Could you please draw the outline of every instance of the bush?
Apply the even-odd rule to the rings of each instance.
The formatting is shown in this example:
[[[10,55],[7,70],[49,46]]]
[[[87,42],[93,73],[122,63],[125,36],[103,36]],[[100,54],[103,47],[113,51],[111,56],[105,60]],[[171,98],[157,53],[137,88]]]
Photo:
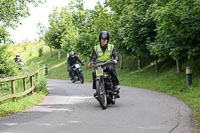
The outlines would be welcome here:
[[[40,58],[43,54],[43,48],[42,47],[38,49],[39,56]]]
[[[46,95],[48,93],[46,87],[47,89],[46,84],[46,78],[44,72],[45,72],[44,69],[40,68],[42,67],[40,66],[39,65],[34,63],[35,62],[31,62],[31,64],[29,65],[27,73],[33,72],[37,70],[40,70],[38,76],[38,80],[39,84],[36,89],[36,92],[41,94],[45,94]]]
[[[31,57],[33,53],[32,50],[29,54],[29,57]]]
[[[7,46],[0,46],[0,78],[12,76],[16,75],[17,73],[16,69],[17,67],[14,61],[9,58],[9,55],[6,50],[7,48]]]
[[[38,93],[41,93],[47,95],[48,93],[47,89],[45,88],[47,88],[46,85],[46,79],[44,75],[44,74],[45,73],[40,71],[38,77],[39,84],[36,89],[37,94]]]
[[[23,50],[26,51],[27,47],[27,43],[23,43],[25,44],[22,44]]]

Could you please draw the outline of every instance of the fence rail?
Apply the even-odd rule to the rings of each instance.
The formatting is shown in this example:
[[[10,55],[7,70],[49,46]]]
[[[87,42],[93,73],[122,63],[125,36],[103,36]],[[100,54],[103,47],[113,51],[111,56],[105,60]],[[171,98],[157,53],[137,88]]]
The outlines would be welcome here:
[[[16,101],[16,98],[19,97],[26,95],[31,92],[34,93],[34,90],[38,85],[39,84],[37,80],[38,78],[38,76],[39,70],[38,70],[34,72],[32,72],[28,74],[17,76],[10,77],[4,78],[0,78],[0,83],[9,82],[11,82],[11,93],[13,93],[5,96],[0,97],[0,102],[8,99],[13,98],[14,101]],[[17,80],[21,80],[19,79],[23,79],[23,86],[24,90],[25,91],[21,92],[16,93],[16,89],[15,82]],[[29,78],[30,78],[30,86],[32,86],[28,89],[25,88],[27,88],[26,79]],[[32,77],[36,76],[36,80],[34,83],[34,78]]]

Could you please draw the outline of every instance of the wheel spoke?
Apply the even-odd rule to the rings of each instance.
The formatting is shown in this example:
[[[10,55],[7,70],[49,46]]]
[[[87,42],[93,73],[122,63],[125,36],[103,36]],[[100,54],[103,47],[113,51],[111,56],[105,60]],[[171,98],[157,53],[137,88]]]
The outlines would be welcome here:
[[[102,108],[102,109],[106,109],[107,107],[107,99],[104,85],[102,80],[98,80],[96,86],[97,84],[97,94],[99,103]]]

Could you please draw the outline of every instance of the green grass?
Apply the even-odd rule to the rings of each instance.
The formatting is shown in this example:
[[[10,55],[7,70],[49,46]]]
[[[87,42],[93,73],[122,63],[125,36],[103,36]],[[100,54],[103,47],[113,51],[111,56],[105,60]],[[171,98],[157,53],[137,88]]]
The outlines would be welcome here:
[[[13,102],[12,99],[1,102],[0,107],[0,116],[3,116],[15,113],[20,112],[35,105],[41,101],[43,100],[44,96],[44,95],[34,93],[36,94],[34,95],[26,96],[19,98],[18,98],[16,102]]]
[[[41,73],[38,77],[40,83],[34,91],[36,92],[33,94],[29,94],[25,96],[18,98],[16,98],[16,102],[14,102],[12,98],[0,102],[0,116],[4,116],[9,114],[13,114],[14,113],[23,111],[25,109],[29,108],[42,101],[45,96],[48,93],[46,89],[46,82],[43,75],[42,77]],[[7,84],[3,85],[1,83],[0,88],[0,96],[5,96],[11,94],[11,89],[10,91],[11,85],[10,87],[10,82],[7,82]],[[15,85],[16,85],[15,92],[16,94],[19,92],[23,92],[24,90],[23,86],[22,85],[22,80],[17,80]],[[25,89],[31,88],[30,83],[27,83],[27,88]],[[30,82],[28,79],[27,82]]]
[[[195,59],[188,61],[183,64],[184,69],[187,65],[191,66],[193,70],[193,80],[192,87],[186,90],[186,76],[184,71],[178,74],[176,71],[176,67],[175,62],[171,60],[167,60],[162,62],[158,73],[156,73],[153,65],[149,65],[153,58],[151,59],[143,59],[144,62],[142,66],[147,65],[143,69],[139,70],[136,69],[137,62],[134,58],[130,57],[126,57],[125,60],[124,68],[121,72],[117,66],[117,72],[120,83],[120,85],[124,85],[137,87],[155,90],[157,91],[166,93],[176,97],[184,102],[193,110],[193,114],[196,125],[199,130],[200,128],[200,70],[199,72],[200,64],[200,59]],[[62,52],[61,54],[61,58],[59,61],[57,54],[58,54],[56,50],[53,51],[52,57],[49,57],[49,49],[47,46],[44,50],[44,53],[42,57],[38,57],[38,53],[37,49],[44,45],[39,43],[34,43],[35,50],[29,49],[27,48],[26,52],[22,53],[22,57],[26,62],[27,65],[35,65],[40,67],[44,67],[46,63],[48,66],[48,74],[47,78],[62,79],[69,79],[69,78],[66,66],[66,53]],[[82,67],[85,80],[91,82],[92,80],[92,75],[93,69],[86,69]],[[31,51],[32,55],[30,56]],[[45,71],[45,69],[42,70]],[[33,44],[28,44],[31,45]]]
[[[23,111],[25,109],[29,108],[42,101],[45,96],[48,93],[46,89],[46,82],[44,76],[44,72],[40,72],[40,73],[38,76],[38,80],[40,83],[35,90],[36,93],[32,94],[34,95],[29,94],[27,95],[16,99],[16,102],[14,102],[12,98],[0,102],[0,116],[4,116],[10,114]],[[38,55],[38,51],[37,50],[44,45],[37,42],[34,42],[27,45],[23,44],[22,45],[18,44],[14,45],[9,45],[8,51],[11,55],[11,59],[13,59],[15,57],[16,53],[20,53],[20,55],[22,59],[26,64],[26,65],[27,66],[23,67],[23,71],[21,71],[20,70],[19,75],[23,75],[34,71],[39,68],[41,67],[36,64],[32,63],[31,64],[33,65],[27,64],[27,60],[28,60],[37,56]],[[9,82],[5,82],[7,83],[0,83],[0,96],[4,96],[10,94],[11,94],[11,83]],[[23,80],[21,79],[15,81],[15,91],[16,93],[25,91],[24,90],[23,85]],[[27,85],[27,89],[31,87],[29,78],[28,77],[26,81]],[[35,77],[32,78],[35,79]],[[26,46],[26,50],[25,48]]]

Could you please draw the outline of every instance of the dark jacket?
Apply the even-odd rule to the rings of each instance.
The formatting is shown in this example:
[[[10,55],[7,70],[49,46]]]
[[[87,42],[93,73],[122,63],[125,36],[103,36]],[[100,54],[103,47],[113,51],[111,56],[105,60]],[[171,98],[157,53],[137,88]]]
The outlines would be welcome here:
[[[97,55],[95,50],[94,48],[91,56],[90,63],[92,63],[96,61],[97,57]],[[114,46],[112,53],[111,54],[112,57],[114,57],[114,59],[118,61],[119,57],[118,59],[118,54]],[[107,48],[107,44],[105,47],[101,45],[100,45],[103,52],[104,53]]]
[[[71,56],[68,57],[67,62],[67,66],[70,67],[77,63],[77,61],[83,65],[83,62],[78,58],[79,57],[75,55],[73,59]]]
[[[21,58],[19,57],[15,57],[14,60],[16,62],[23,62]]]

